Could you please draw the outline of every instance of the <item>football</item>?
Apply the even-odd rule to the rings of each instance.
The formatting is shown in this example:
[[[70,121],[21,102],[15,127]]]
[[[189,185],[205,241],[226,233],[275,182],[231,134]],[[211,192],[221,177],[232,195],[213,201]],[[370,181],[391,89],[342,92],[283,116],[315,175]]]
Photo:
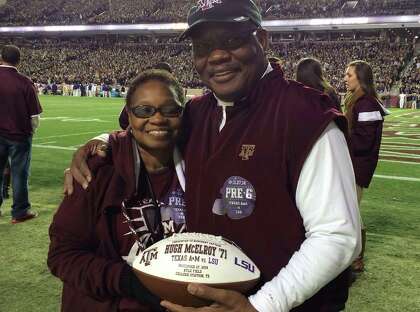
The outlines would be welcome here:
[[[256,285],[260,277],[260,272],[256,265],[244,254],[242,250],[233,243],[219,236],[197,233],[183,233],[174,235],[158,242],[144,250],[135,260],[133,264],[134,271],[143,284],[153,293],[163,299],[185,306],[197,307],[210,304],[209,303],[188,293],[187,286],[191,282],[205,284],[212,287],[233,290],[245,293]]]

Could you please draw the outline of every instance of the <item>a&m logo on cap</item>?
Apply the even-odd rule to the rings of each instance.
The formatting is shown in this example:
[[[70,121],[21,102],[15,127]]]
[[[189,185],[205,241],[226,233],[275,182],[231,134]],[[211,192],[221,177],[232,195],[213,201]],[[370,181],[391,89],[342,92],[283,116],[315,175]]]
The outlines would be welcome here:
[[[213,8],[215,4],[222,4],[222,0],[199,0],[197,4],[199,8],[203,11]]]

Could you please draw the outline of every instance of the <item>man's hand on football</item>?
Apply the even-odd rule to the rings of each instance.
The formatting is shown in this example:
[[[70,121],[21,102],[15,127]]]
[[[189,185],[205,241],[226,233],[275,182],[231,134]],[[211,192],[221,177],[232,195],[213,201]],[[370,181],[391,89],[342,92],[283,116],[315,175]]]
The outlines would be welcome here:
[[[230,290],[218,289],[199,284],[188,284],[188,290],[192,295],[214,302],[214,303],[209,306],[198,308],[186,307],[175,304],[165,300],[161,302],[161,305],[171,312],[258,312],[251,304],[245,296],[238,292]]]
[[[91,181],[92,177],[91,173],[87,164],[87,160],[89,156],[97,155],[105,158],[106,154],[107,143],[100,140],[91,140],[84,145],[79,148],[73,155],[71,166],[64,171],[64,186],[63,191],[65,195],[70,195],[74,192],[73,182],[74,184],[73,178],[85,189],[87,188],[90,181]]]

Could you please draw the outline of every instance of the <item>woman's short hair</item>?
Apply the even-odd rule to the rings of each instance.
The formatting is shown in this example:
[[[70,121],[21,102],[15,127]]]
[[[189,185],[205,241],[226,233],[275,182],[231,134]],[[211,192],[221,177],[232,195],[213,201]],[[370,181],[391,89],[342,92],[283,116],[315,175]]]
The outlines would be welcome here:
[[[142,72],[131,81],[129,87],[127,94],[126,101],[126,106],[130,107],[132,100],[133,95],[138,88],[143,84],[150,81],[159,81],[168,86],[173,87],[180,103],[183,105],[185,104],[185,96],[183,88],[179,82],[171,73],[166,70],[160,69],[150,69]]]

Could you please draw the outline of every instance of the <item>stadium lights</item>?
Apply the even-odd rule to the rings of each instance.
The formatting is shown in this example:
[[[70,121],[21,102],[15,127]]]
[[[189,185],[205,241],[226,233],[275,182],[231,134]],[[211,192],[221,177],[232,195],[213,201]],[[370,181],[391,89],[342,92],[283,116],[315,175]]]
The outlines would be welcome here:
[[[308,19],[282,20],[273,20],[263,21],[262,25],[272,32],[281,31],[316,30],[331,29],[359,29],[378,28],[385,29],[405,27],[420,27],[420,15],[406,15],[404,16],[390,16],[356,17],[326,18]],[[156,33],[179,33],[187,28],[187,23],[165,23],[161,24],[119,24],[97,25],[75,25],[29,26],[7,27],[0,27],[0,34],[9,34],[30,35],[35,34],[40,35],[44,33],[52,34],[56,33],[72,35],[97,34],[107,34],[111,33],[118,34],[144,34],[144,35]]]
[[[313,19],[309,20],[309,24],[313,26],[337,25],[353,25],[368,24],[369,22],[369,18],[367,17],[356,17],[354,18],[340,18],[320,19]]]
[[[45,26],[43,27],[45,32],[62,32],[69,31],[78,32],[82,32],[88,30],[88,26],[86,25],[70,25],[68,26]],[[37,28],[35,27],[30,27],[33,28]],[[35,31],[37,30],[33,30],[31,31]]]
[[[36,26],[29,26],[7,27],[0,27],[0,32],[22,33],[31,32],[35,32],[39,33],[46,32],[80,32],[91,31],[112,30],[177,30],[184,31],[187,27],[187,23],[166,23],[164,24],[119,24],[97,25],[68,25]]]
[[[350,17],[328,18],[307,19],[285,20],[281,20],[263,21],[263,26],[279,27],[302,26],[316,26],[341,25],[345,25],[352,26],[350,25],[371,24],[392,24],[404,22],[405,23],[420,23],[420,15],[406,15],[404,16],[385,16],[363,17]]]

